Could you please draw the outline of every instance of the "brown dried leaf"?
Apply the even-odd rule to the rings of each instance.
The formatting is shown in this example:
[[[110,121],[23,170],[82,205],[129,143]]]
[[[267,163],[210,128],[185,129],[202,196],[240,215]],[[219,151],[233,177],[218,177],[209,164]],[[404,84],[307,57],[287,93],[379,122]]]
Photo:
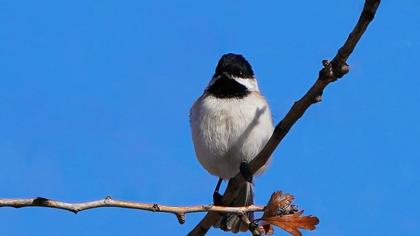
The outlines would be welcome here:
[[[280,191],[272,194],[272,195],[264,211],[263,217],[261,219],[262,223],[261,225],[265,232],[272,230],[272,226],[270,225],[275,225],[283,229],[291,234],[295,236],[300,236],[302,235],[299,229],[314,230],[316,225],[319,223],[319,219],[314,216],[302,216],[303,211],[299,211],[295,205],[291,205],[294,199],[294,196],[289,194],[284,194]]]
[[[297,211],[296,205],[292,205],[293,200],[295,199],[293,195],[289,194],[284,194],[280,191],[273,193],[264,211],[263,218],[282,215],[290,214],[298,212]]]
[[[261,219],[266,223],[278,226],[291,234],[295,236],[300,236],[302,235],[299,229],[313,230],[317,227],[314,227],[319,223],[319,219],[317,217],[313,216],[302,216],[303,212],[304,211],[301,211],[296,213],[287,215],[275,216],[265,218]]]

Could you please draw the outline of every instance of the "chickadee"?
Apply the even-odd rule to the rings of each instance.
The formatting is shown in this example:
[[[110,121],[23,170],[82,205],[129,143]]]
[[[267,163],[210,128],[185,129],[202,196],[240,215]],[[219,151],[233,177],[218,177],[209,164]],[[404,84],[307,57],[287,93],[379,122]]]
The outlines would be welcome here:
[[[227,180],[233,177],[246,168],[246,164],[250,162],[263,148],[272,134],[274,129],[271,112],[265,99],[261,94],[250,63],[241,55],[229,53],[222,56],[218,63],[214,74],[203,94],[196,100],[191,109],[190,116],[190,123],[193,141],[197,158],[203,167],[211,174],[220,177],[214,196],[218,196],[218,191],[222,179]],[[233,232],[246,231],[248,228],[236,214],[225,214],[215,226]],[[239,194],[229,206],[245,206],[253,204],[252,177],[249,182],[240,187]],[[253,221],[253,214],[249,213],[248,217]],[[263,166],[258,172],[262,172],[267,166]]]

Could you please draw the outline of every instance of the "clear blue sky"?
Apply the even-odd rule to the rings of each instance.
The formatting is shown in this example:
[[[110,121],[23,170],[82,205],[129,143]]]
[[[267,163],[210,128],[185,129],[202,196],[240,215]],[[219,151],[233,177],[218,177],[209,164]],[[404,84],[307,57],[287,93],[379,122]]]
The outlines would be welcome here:
[[[267,1],[110,1],[104,0],[39,1],[0,0],[0,198],[45,197],[73,202],[99,199],[109,195],[117,199],[177,205],[209,204],[216,178],[208,174],[195,159],[188,122],[189,108],[205,87],[220,56],[227,52],[243,53],[253,65],[262,90],[269,102],[276,122],[280,120],[292,105],[313,83],[321,66],[321,60],[331,58],[350,32],[360,12],[363,1],[314,1],[300,2],[271,0]],[[418,68],[420,41],[420,2],[413,0],[383,1],[375,20],[349,60],[352,70],[347,76],[326,89],[323,102],[312,107],[294,127],[276,152],[271,166],[267,172],[256,180],[256,202],[263,205],[274,190],[281,190],[292,193],[297,197],[296,203],[309,214],[317,215],[321,221],[318,230],[304,235],[418,235],[420,231],[419,211],[420,187],[420,86]],[[121,209],[96,209],[76,214],[45,208],[0,208],[0,235],[17,236],[36,235],[185,235],[204,214],[188,214],[186,224],[180,226],[173,215]],[[226,235],[220,231],[213,230],[207,235]]]

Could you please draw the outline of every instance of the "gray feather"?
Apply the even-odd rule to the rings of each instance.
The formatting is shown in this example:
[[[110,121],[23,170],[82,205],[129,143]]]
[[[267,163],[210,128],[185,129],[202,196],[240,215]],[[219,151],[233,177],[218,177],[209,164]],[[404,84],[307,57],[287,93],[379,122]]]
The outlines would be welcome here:
[[[223,214],[219,221],[213,226],[216,228],[220,228],[225,231],[230,231],[234,233],[240,232],[244,232],[248,230],[248,226],[241,220],[240,216],[233,214]],[[253,204],[253,187],[252,183],[245,182],[238,191],[238,195],[229,206],[235,207],[248,206]],[[253,221],[254,217],[253,212],[249,212],[247,215],[250,221]]]

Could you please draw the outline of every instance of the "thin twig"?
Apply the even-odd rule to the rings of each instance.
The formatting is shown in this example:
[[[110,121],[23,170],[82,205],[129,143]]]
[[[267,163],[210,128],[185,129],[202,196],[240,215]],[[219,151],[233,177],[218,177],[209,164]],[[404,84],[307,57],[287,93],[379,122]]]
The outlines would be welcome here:
[[[0,207],[12,207],[16,208],[29,207],[42,207],[55,208],[69,211],[74,213],[95,208],[108,207],[126,208],[142,210],[154,212],[159,212],[172,213],[176,215],[179,222],[181,224],[185,223],[185,214],[197,212],[210,212],[233,213],[243,215],[248,212],[259,212],[264,210],[264,206],[259,206],[253,205],[245,207],[228,207],[208,205],[186,206],[170,206],[158,204],[141,203],[128,201],[114,200],[109,196],[101,200],[77,203],[70,203],[58,201],[40,197],[28,199],[0,199]]]
[[[240,215],[241,220],[246,224],[247,224],[250,232],[253,236],[259,236],[260,234],[259,230],[258,232],[258,227],[255,227],[246,214],[241,214],[243,215]]]
[[[284,118],[277,124],[271,137],[263,149],[253,160],[249,165],[251,173],[254,173],[264,165],[291,128],[299,119],[311,105],[321,101],[324,89],[331,83],[342,77],[349,72],[349,67],[346,62],[360,39],[367,28],[368,25],[373,19],[381,0],[366,0],[364,6],[363,10],[356,25],[344,44],[338,51],[336,55],[330,63],[327,59],[322,61],[323,67],[320,71],[318,78],[314,84],[303,97],[294,104]],[[204,218],[199,223],[188,235],[191,236],[198,236],[205,235],[211,226],[217,222],[221,216],[213,212],[208,212]],[[244,181],[243,176],[239,174],[231,179],[222,199],[223,205],[229,205],[233,200],[239,185]]]

